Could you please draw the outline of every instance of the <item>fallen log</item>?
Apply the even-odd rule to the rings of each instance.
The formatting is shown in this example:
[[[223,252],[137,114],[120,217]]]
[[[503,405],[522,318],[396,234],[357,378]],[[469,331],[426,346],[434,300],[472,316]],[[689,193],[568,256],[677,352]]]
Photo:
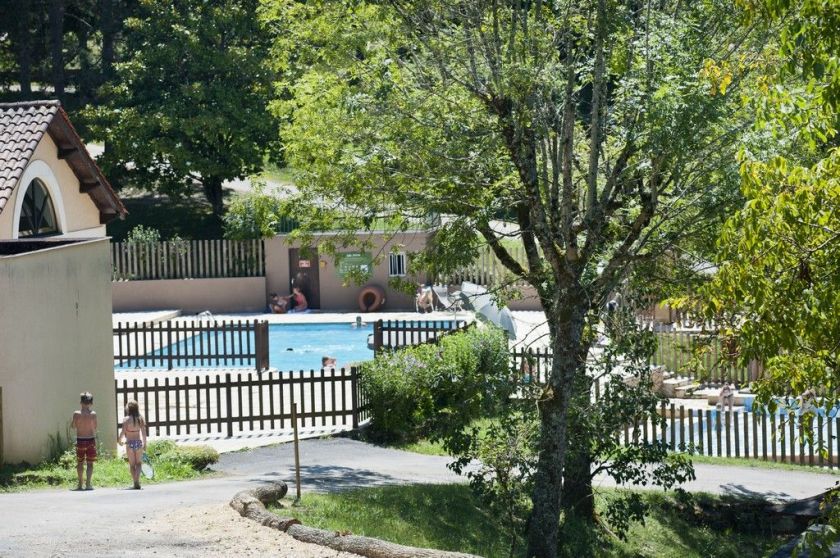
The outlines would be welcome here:
[[[404,546],[369,537],[353,535],[347,532],[331,531],[304,526],[297,519],[280,517],[267,511],[264,504],[277,501],[287,494],[287,485],[281,481],[237,493],[229,504],[242,516],[256,521],[262,525],[285,532],[297,540],[328,547],[335,550],[349,552],[370,558],[481,558],[470,554]]]
[[[288,488],[285,482],[276,482],[237,493],[231,501],[229,505],[242,516],[253,520],[265,526],[285,531],[292,525],[301,523],[296,519],[280,517],[267,511],[265,504],[278,501],[286,495]]]

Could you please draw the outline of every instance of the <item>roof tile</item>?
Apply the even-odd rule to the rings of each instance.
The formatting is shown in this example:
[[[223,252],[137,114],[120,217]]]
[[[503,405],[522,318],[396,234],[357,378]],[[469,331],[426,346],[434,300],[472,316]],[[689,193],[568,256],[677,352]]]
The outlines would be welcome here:
[[[33,101],[18,103],[0,103],[0,211],[4,207],[22,173],[53,118],[57,114],[60,105],[58,101]]]

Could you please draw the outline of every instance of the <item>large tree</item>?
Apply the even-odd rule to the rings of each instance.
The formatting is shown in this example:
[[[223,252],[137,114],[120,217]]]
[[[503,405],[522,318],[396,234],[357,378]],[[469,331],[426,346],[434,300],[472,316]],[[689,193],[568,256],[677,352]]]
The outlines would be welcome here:
[[[435,213],[448,215],[438,230],[433,250],[414,261],[433,262],[440,273],[471,261],[480,245],[487,244],[515,277],[535,287],[546,313],[554,359],[549,379],[539,399],[540,438],[528,536],[528,556],[555,557],[564,476],[590,477],[585,454],[581,473],[567,469],[570,404],[590,392],[586,360],[603,307],[631,267],[654,258],[698,226],[720,193],[714,174],[730,163],[748,115],[737,116],[737,89],[761,52],[754,48],[752,31],[732,24],[732,7],[716,3],[610,1],[510,2],[495,0],[464,0],[356,2],[265,0],[266,19],[275,31],[275,66],[285,77],[275,111],[283,119],[287,161],[300,170],[297,182],[305,197],[350,230],[385,215],[408,227],[409,219]],[[517,260],[508,249],[515,242],[524,247],[525,261]],[[512,227],[497,227],[498,216],[511,216]]]
[[[265,155],[278,140],[276,123],[266,112],[272,76],[263,63],[268,49],[267,34],[257,23],[256,0],[226,0],[218,3],[198,0],[142,0],[138,16],[125,21],[128,54],[125,61],[118,64],[116,84],[108,91],[110,98],[106,106],[94,109],[92,130],[96,137],[108,142],[102,165],[121,183],[178,195],[187,193],[198,183],[217,216],[223,213],[223,181],[261,171]]]

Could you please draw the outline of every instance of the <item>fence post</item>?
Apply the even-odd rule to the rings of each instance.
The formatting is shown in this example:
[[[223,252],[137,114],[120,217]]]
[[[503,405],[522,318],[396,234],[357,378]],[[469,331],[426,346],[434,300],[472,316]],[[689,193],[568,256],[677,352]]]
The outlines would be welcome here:
[[[225,384],[227,420],[227,434],[229,438],[233,436],[233,424],[232,401],[232,382],[230,373],[226,373],[225,378],[226,386]]]
[[[380,319],[375,322],[374,325],[373,341],[374,345],[374,354],[379,353],[383,345],[383,321]]]
[[[168,366],[168,370],[173,370],[173,352],[174,352],[172,340],[172,322],[168,319],[166,323],[167,333],[167,348]]]
[[[359,425],[359,415],[358,378],[357,367],[351,367],[351,404],[352,408],[351,413],[353,430],[358,429]]]

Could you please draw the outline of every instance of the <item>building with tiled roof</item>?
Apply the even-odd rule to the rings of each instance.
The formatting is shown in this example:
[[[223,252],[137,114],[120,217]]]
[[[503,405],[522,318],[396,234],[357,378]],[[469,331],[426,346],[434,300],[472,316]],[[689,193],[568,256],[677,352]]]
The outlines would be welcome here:
[[[69,415],[82,391],[94,392],[99,418],[99,444],[110,452],[116,450],[116,416],[113,365],[110,245],[104,224],[127,213],[125,208],[89,154],[58,101],[35,101],[0,105],[0,463],[39,462],[49,457],[54,449],[69,444]]]
[[[81,139],[58,101],[29,101],[16,103],[0,103],[0,239],[52,236],[77,237],[105,237],[105,224],[126,214],[126,209],[86,149]]]

